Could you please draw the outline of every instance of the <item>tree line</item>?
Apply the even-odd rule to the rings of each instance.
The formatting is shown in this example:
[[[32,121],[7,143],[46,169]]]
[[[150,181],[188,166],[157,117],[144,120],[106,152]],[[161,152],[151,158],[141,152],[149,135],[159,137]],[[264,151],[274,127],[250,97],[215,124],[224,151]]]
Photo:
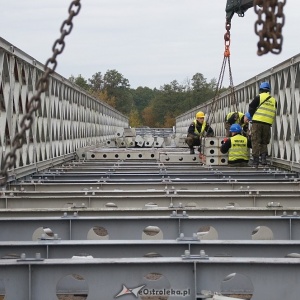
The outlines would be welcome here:
[[[217,83],[215,78],[209,81],[200,73],[196,73],[191,79],[186,79],[184,83],[180,84],[176,79],[167,84],[162,85],[159,89],[139,86],[138,88],[134,89],[130,87],[129,80],[116,70],[107,70],[105,74],[98,72],[94,74],[91,78],[86,79],[80,75],[76,77],[72,75],[69,80],[77,85],[96,98],[107,103],[128,117],[130,126],[135,127],[146,126],[160,128],[167,128],[175,125],[175,118],[182,113],[214,97],[215,95]]]

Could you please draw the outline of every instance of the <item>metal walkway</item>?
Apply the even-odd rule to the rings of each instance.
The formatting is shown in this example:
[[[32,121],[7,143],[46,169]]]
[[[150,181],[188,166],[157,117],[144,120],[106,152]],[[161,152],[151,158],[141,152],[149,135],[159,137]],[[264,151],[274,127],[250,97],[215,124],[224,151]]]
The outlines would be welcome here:
[[[237,299],[261,300],[270,297],[274,300],[295,299],[300,291],[294,280],[299,277],[300,252],[299,247],[300,234],[299,173],[282,170],[269,166],[257,169],[249,168],[237,169],[224,166],[207,166],[197,162],[188,162],[183,149],[183,161],[159,161],[156,155],[151,159],[136,160],[131,158],[126,160],[98,158],[75,160],[11,182],[1,193],[0,202],[0,262],[0,294],[5,294],[5,299],[22,299],[26,300],[49,299],[112,299],[122,297],[129,299],[210,299],[206,291]],[[128,292],[123,296],[124,288]],[[178,149],[174,156],[178,157]]]

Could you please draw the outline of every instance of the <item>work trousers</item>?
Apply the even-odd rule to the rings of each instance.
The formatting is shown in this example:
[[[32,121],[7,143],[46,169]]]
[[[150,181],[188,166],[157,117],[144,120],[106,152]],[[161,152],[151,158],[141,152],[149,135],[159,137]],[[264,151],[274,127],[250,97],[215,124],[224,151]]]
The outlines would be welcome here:
[[[194,146],[200,146],[200,138],[199,136],[195,136],[191,134],[188,134],[186,139],[185,140],[185,141],[190,148]]]
[[[231,125],[227,122],[224,123],[225,127],[225,133],[226,137],[230,137],[231,135],[229,130],[230,130]]]
[[[259,123],[253,123],[251,128],[251,132],[252,152],[252,156],[254,157],[258,157],[262,154],[267,154],[268,150],[267,145],[269,144],[271,136],[271,126],[267,124]]]

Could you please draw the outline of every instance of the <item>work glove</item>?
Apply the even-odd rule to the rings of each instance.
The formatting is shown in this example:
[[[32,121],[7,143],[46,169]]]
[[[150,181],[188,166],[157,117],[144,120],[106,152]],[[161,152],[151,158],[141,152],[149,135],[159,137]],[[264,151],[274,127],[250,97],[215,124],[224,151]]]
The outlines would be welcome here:
[[[222,144],[226,143],[229,139],[228,137],[227,137],[223,139]]]

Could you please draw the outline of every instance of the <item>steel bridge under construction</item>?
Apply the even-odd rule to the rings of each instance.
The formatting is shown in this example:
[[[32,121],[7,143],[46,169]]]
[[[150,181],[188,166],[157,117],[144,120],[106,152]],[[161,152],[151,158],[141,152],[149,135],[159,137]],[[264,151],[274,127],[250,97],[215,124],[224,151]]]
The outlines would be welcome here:
[[[32,127],[26,134],[26,142],[16,154],[16,164],[9,169],[7,185],[0,190],[0,299],[44,300],[123,299],[161,300],[182,299],[188,300],[203,299],[215,300],[250,299],[294,300],[299,298],[300,230],[299,184],[300,138],[300,54],[237,86],[236,91],[240,111],[245,111],[250,99],[257,93],[258,83],[263,80],[271,82],[278,105],[276,120],[272,130],[272,140],[269,147],[269,165],[257,168],[228,168],[226,158],[218,155],[219,137],[224,136],[223,122],[225,114],[234,107],[227,92],[218,99],[214,128],[217,137],[205,140],[215,144],[207,155],[205,163],[196,155],[190,155],[182,141],[188,125],[198,110],[209,111],[210,101],[177,117],[175,129],[144,129],[155,136],[144,140],[150,144],[143,147],[134,147],[132,137],[118,140],[128,126],[128,118],[106,104],[95,99],[56,73],[51,75],[49,89],[42,97],[42,106],[36,113]],[[18,125],[25,113],[28,100],[35,91],[35,83],[43,71],[43,65],[5,40],[0,39],[0,161],[3,166],[5,156],[11,149],[10,142],[18,131]]]

